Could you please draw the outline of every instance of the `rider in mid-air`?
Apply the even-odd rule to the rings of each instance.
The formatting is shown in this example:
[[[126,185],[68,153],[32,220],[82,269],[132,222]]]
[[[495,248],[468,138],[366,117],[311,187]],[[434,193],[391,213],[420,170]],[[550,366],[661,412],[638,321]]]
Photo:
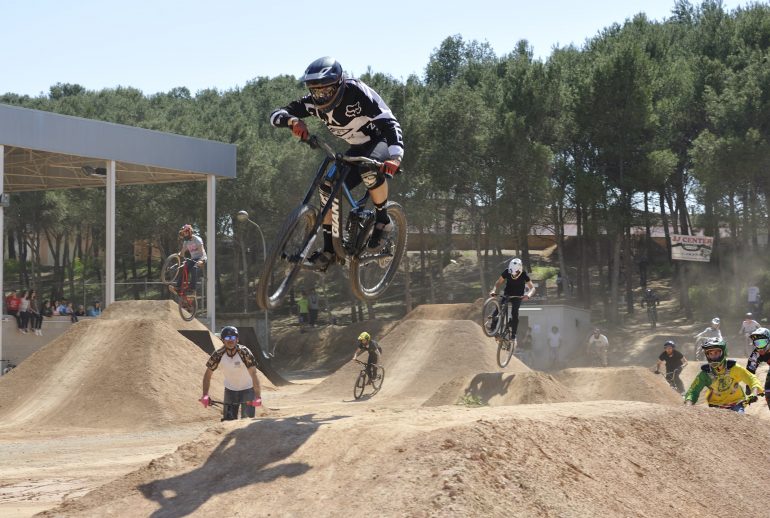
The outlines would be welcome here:
[[[191,292],[195,291],[197,280],[200,270],[207,260],[207,256],[203,242],[201,238],[193,233],[193,227],[189,224],[185,224],[180,228],[179,235],[183,240],[179,255],[184,260],[183,269],[187,270],[189,287]],[[183,272],[178,272],[176,288],[169,284],[169,291],[176,294],[181,289],[183,280]],[[189,254],[189,258],[184,257],[185,252]]]
[[[761,363],[766,362],[770,366],[770,331],[766,328],[759,328],[753,332],[750,336],[753,346],[753,351],[750,353],[747,364],[747,370],[755,375],[758,367]],[[770,409],[770,370],[768,370],[765,381],[764,390],[766,402]]]
[[[346,179],[347,188],[352,189],[362,182],[368,190],[375,207],[375,227],[366,248],[377,251],[381,246],[390,222],[385,205],[388,200],[388,181],[399,169],[404,153],[401,127],[388,106],[376,92],[361,81],[346,76],[339,62],[330,57],[323,57],[311,62],[300,79],[311,93],[272,112],[269,120],[274,127],[290,127],[294,135],[304,141],[309,137],[308,127],[301,119],[311,116],[317,117],[329,130],[332,134],[346,141],[350,146],[346,156],[363,156],[383,162],[382,170],[375,172],[355,166]],[[335,258],[332,236],[332,212],[328,211],[323,222],[323,250],[314,252],[307,261],[321,271],[325,271]],[[323,183],[320,188],[321,205],[325,205],[331,193],[331,186]]]
[[[535,288],[527,273],[524,271],[522,261],[518,258],[513,258],[509,263],[508,268],[502,272],[495,284],[489,295],[493,297],[497,295],[497,291],[502,284],[505,283],[503,296],[509,298],[510,317],[509,322],[509,326],[511,329],[511,338],[515,341],[518,328],[519,318],[519,309],[522,302],[527,300],[533,296],[535,292]],[[496,327],[496,313],[493,313],[493,327]],[[524,289],[527,288],[526,294]]]
[[[364,331],[359,335],[352,361],[356,360],[358,356],[364,352],[368,352],[368,357],[366,367],[369,378],[369,383],[376,379],[377,373],[377,369],[376,365],[379,363],[379,359],[382,354],[382,350],[377,341],[371,339],[371,335],[367,332]]]
[[[739,383],[744,383],[750,391],[748,401],[755,401],[761,388],[760,383],[756,376],[732,360],[727,360],[727,344],[724,340],[717,338],[710,338],[702,346],[707,363],[701,366],[701,371],[693,381],[685,396],[685,404],[693,405],[697,402],[700,393],[704,388],[708,388],[707,399],[709,406],[724,407],[743,414],[746,398]]]

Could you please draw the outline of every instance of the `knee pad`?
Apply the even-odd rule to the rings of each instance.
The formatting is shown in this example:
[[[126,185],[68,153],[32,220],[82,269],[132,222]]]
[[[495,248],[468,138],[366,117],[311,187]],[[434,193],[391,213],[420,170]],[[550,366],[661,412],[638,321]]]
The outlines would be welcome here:
[[[385,178],[383,174],[376,171],[366,170],[361,172],[361,177],[362,181],[367,189],[370,190],[374,189],[380,186],[385,182]]]

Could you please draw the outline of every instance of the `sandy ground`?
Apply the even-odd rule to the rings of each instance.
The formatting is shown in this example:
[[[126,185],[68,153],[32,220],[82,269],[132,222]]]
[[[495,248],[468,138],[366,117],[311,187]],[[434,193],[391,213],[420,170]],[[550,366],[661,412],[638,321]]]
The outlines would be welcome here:
[[[176,331],[182,322],[172,306],[132,303],[121,308],[120,315],[80,323],[0,380],[0,516],[95,516],[330,516],[371,514],[385,516],[705,516],[729,505],[730,516],[768,516],[751,481],[770,477],[768,410],[764,403],[752,405],[747,416],[703,407],[684,408],[678,395],[647,365],[652,345],[639,341],[640,366],[568,369],[552,373],[534,372],[514,358],[507,369],[496,368],[494,340],[485,337],[473,319],[478,312],[469,304],[421,306],[400,322],[378,323],[376,335],[384,349],[385,380],[380,393],[354,401],[352,391],[359,366],[349,362],[357,327],[312,330],[285,343],[303,352],[304,361],[285,362],[298,369],[285,375],[293,384],[277,389],[267,384],[258,418],[220,423],[216,411],[197,405],[206,355]],[[688,382],[697,373],[697,365],[690,365],[682,377]],[[212,394],[221,394],[221,379],[215,374]]]

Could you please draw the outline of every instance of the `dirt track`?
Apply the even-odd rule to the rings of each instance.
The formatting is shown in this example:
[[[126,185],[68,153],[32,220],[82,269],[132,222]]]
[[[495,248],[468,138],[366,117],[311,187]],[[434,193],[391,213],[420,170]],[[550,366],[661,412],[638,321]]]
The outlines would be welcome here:
[[[196,404],[206,355],[178,333],[172,307],[134,305],[121,307],[120,317],[81,322],[0,381],[0,515],[25,516],[51,507],[50,516],[286,516],[368,514],[391,516],[704,516],[723,506],[729,493],[731,516],[759,516],[764,511],[754,489],[737,483],[747,476],[764,481],[770,474],[770,461],[762,452],[770,436],[765,405],[753,405],[749,417],[706,408],[686,409],[661,378],[642,368],[570,369],[550,374],[531,371],[515,359],[504,372],[496,367],[494,345],[469,318],[476,318],[472,305],[422,307],[397,324],[380,327],[387,376],[382,391],[372,398],[351,402],[357,367],[348,362],[318,385],[295,384],[265,393],[265,408],[257,419],[225,423]],[[352,354],[349,329],[321,337],[324,358],[309,360],[318,364],[333,356],[337,364]],[[457,406],[458,401],[485,406]],[[709,468],[719,465],[719,478]]]

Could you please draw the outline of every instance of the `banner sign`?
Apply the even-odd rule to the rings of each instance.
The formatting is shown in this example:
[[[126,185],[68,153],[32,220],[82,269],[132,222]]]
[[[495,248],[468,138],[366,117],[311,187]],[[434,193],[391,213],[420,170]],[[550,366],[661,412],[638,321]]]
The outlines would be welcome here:
[[[671,250],[672,260],[683,260],[690,261],[709,262],[713,246],[713,237],[699,236],[681,235],[671,234]]]

